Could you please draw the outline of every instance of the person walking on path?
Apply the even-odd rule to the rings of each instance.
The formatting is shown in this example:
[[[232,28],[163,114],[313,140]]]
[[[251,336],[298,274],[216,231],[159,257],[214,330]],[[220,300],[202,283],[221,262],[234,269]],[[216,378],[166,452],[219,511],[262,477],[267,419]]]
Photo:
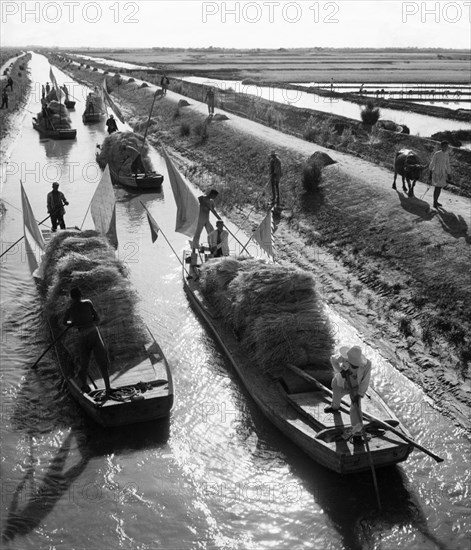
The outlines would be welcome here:
[[[211,254],[215,257],[229,256],[229,250],[228,239],[229,235],[228,231],[224,230],[224,224],[222,220],[218,220],[216,223],[216,229],[208,234],[208,243],[210,248]]]
[[[113,114],[111,114],[109,118],[106,122],[107,130],[108,130],[108,134],[110,135],[114,132],[119,130],[118,129],[116,121],[114,118]]]
[[[56,232],[58,224],[61,229],[65,229],[64,215],[65,213],[64,205],[68,205],[69,204],[62,192],[58,191],[59,186],[59,182],[54,182],[52,185],[53,190],[47,194],[47,210],[50,215],[52,227],[52,232]]]
[[[221,219],[214,206],[214,201],[219,194],[217,190],[212,189],[205,195],[198,196],[199,206],[199,213],[196,230],[193,239],[193,251],[199,248],[199,243],[202,230],[206,228],[208,235],[215,230],[213,226],[210,222],[209,218],[211,211],[220,221]]]
[[[353,437],[360,438],[363,424],[361,413],[361,399],[364,397],[369,386],[371,374],[371,362],[363,355],[362,350],[359,346],[348,347],[343,345],[339,350],[339,355],[331,357],[331,363],[335,372],[331,387],[333,393],[331,405],[323,410],[327,413],[335,413],[339,411],[342,397],[346,395],[350,395],[351,402],[350,411],[350,417]]]
[[[435,152],[432,158],[429,168],[429,182],[435,187],[434,192],[434,200],[433,207],[437,208],[443,205],[437,201],[438,200],[442,190],[446,185],[450,177],[451,171],[448,148],[450,147],[447,141],[440,142],[441,143],[441,149]]]
[[[276,152],[272,151],[270,156],[269,167],[270,180],[272,191],[272,205],[278,208],[280,204],[279,183],[281,178],[282,172],[281,161]]]
[[[13,91],[13,80],[11,76],[9,76],[7,80],[7,84],[5,88],[5,89],[9,87],[10,87],[10,90]]]
[[[205,102],[207,103],[208,107],[208,111],[210,115],[215,113],[214,112],[215,95],[214,88],[210,87],[207,92],[205,98]]]
[[[7,110],[8,108],[8,94],[5,87],[2,93],[2,103],[0,108],[2,109],[5,107]]]
[[[162,95],[166,95],[169,84],[169,80],[165,73],[164,73],[161,79],[160,83],[162,90]]]
[[[80,288],[76,287],[71,289],[70,296],[72,303],[65,313],[64,322],[67,326],[73,326],[78,329],[79,337],[80,363],[80,369],[77,377],[79,386],[83,392],[88,393],[92,390],[86,383],[91,352],[93,351],[94,355],[104,381],[107,395],[111,392],[109,376],[109,362],[107,353],[99,330],[97,325],[101,321],[90,299],[82,299],[82,294]]]

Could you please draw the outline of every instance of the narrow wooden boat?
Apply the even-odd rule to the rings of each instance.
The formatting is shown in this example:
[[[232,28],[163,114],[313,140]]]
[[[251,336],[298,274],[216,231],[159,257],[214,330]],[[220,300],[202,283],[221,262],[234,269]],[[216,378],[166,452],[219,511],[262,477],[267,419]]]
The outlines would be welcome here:
[[[113,185],[117,185],[122,186],[134,191],[139,192],[145,191],[152,192],[160,192],[162,187],[164,176],[155,172],[141,173],[130,175],[121,174],[111,168],[110,169],[110,174]]]
[[[105,397],[105,383],[94,361],[90,362],[87,381],[91,391],[85,392],[79,387],[76,377],[79,362],[68,334],[64,334],[64,326],[59,326],[53,318],[48,317],[47,321],[54,341],[54,345],[61,373],[72,396],[88,416],[104,427],[127,425],[167,417],[172,409],[174,397],[172,374],[169,365],[161,348],[148,328],[149,337],[131,359],[123,359],[118,356],[112,358],[109,373],[112,391],[109,397]],[[34,274],[41,290],[46,291],[45,284],[37,278],[42,274],[40,269]],[[42,234],[46,242],[50,241],[53,234],[50,230],[43,230]],[[81,235],[78,229],[76,235]]]
[[[319,388],[324,387],[319,380],[319,387],[309,382],[288,368],[286,373],[280,380],[275,380],[262,373],[243,352],[232,329],[203,296],[199,282],[197,268],[190,266],[191,251],[186,251],[184,255],[183,270],[184,289],[194,310],[206,324],[240,378],[246,389],[264,414],[274,425],[313,459],[324,466],[341,474],[346,474],[369,470],[370,462],[364,441],[352,443],[350,417],[347,410],[332,415],[324,412],[324,408],[330,405],[330,401]],[[369,437],[371,457],[375,467],[391,466],[407,459],[413,446],[391,431],[380,429],[372,422],[365,426]],[[369,397],[363,400],[364,412],[383,420],[408,437],[411,437],[394,414],[376,392],[370,388],[368,391]],[[311,376],[316,377],[316,370],[307,371]]]
[[[56,129],[44,130],[33,118],[33,128],[40,133],[41,138],[47,138],[57,140],[62,140],[75,139],[77,133],[76,129]]]

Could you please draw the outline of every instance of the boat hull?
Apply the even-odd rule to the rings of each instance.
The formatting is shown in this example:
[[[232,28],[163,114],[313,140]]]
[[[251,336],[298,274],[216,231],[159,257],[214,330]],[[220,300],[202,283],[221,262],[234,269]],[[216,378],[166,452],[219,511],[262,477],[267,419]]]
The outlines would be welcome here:
[[[114,170],[110,169],[111,178],[113,185],[121,186],[136,192],[160,192],[162,187],[164,176],[153,172],[149,174],[137,174],[137,177],[133,175],[129,175],[117,174]]]
[[[33,128],[39,132],[41,137],[57,140],[64,140],[75,139],[77,133],[76,129],[66,129],[46,130],[42,129],[39,125],[33,122]]]
[[[329,403],[322,392],[314,391],[312,387],[303,387],[304,391],[288,391],[282,383],[274,381],[261,373],[243,352],[232,331],[211,307],[203,297],[200,290],[197,277],[187,278],[187,272],[183,271],[184,289],[194,310],[205,323],[239,376],[245,387],[264,415],[287,437],[315,461],[329,469],[341,474],[350,474],[369,470],[371,466],[367,451],[363,443],[354,443],[342,437],[342,433],[348,432],[349,415],[344,415],[339,419],[333,419],[334,415],[324,414],[324,409]],[[382,435],[372,437],[370,441],[371,459],[376,467],[392,466],[406,460],[412,450],[412,446],[393,433],[387,432]],[[382,411],[382,415],[400,424],[394,414],[374,391],[369,390],[371,397]],[[309,416],[304,411],[302,398],[312,400]],[[323,439],[323,435],[336,434],[338,431],[339,437],[331,441]],[[191,258],[191,253],[186,251],[184,260]],[[401,428],[405,435],[409,436],[405,429]],[[302,379],[298,380],[302,387]],[[184,266],[190,265],[184,262]]]

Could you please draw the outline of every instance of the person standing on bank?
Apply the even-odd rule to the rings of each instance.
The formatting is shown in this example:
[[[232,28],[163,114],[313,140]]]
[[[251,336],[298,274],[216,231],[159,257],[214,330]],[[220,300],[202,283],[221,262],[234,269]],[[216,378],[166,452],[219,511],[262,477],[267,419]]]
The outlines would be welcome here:
[[[77,377],[79,386],[82,392],[88,393],[92,390],[86,383],[91,352],[93,351],[94,355],[104,381],[107,396],[111,391],[109,376],[109,362],[107,352],[97,325],[101,321],[90,299],[82,299],[81,289],[76,287],[71,289],[70,296],[72,303],[65,313],[64,322],[67,326],[73,326],[78,329],[79,337],[80,359],[80,369]]]
[[[0,108],[2,109],[5,107],[7,110],[8,108],[8,94],[5,87],[2,93],[2,103]]]
[[[333,393],[331,405],[323,410],[327,413],[336,413],[340,408],[342,396],[350,395],[351,402],[350,411],[350,417],[353,437],[360,439],[363,425],[361,411],[361,400],[364,396],[369,386],[371,374],[371,361],[364,356],[360,347],[356,346],[350,347],[344,346],[339,348],[339,355],[331,357],[331,363],[335,372],[331,387]]]
[[[278,208],[280,204],[279,183],[281,178],[282,172],[281,161],[276,152],[272,150],[270,158],[269,167],[270,180],[272,191],[272,205]]]
[[[448,141],[441,141],[441,149],[435,152],[432,158],[429,168],[429,182],[435,187],[434,192],[434,200],[433,207],[437,208],[443,205],[437,201],[438,200],[442,190],[446,185],[451,173],[451,170],[448,150],[449,146]]]
[[[118,129],[116,121],[114,118],[113,114],[112,113],[106,122],[107,130],[108,130],[108,134],[110,135],[114,132],[119,130]]]
[[[211,254],[215,257],[229,256],[229,249],[228,240],[229,234],[224,228],[224,224],[222,220],[218,220],[216,223],[216,229],[208,234],[208,243],[210,248]]]
[[[216,216],[218,220],[222,220],[216,210],[215,211],[214,201],[219,194],[217,190],[213,189],[206,194],[198,197],[199,205],[199,213],[196,230],[193,239],[193,250],[199,249],[199,243],[202,230],[206,228],[208,235],[215,230],[213,226],[210,222],[209,217],[211,212]]]
[[[160,83],[162,91],[162,95],[166,95],[169,84],[169,80],[165,73],[163,75],[160,82]]]
[[[65,229],[64,215],[65,213],[64,205],[69,205],[63,193],[58,190],[59,186],[59,182],[54,182],[52,185],[53,190],[47,194],[47,210],[50,215],[52,227],[52,232],[56,232],[58,224],[61,229]]]
[[[207,103],[208,107],[208,111],[210,115],[215,113],[214,112],[215,95],[214,88],[210,87],[207,92],[205,98],[205,102]]]

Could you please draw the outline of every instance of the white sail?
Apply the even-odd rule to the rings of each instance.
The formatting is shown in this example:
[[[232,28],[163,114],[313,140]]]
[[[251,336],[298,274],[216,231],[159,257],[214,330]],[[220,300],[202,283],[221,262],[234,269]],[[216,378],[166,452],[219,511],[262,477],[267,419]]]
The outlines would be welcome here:
[[[44,251],[45,249],[45,242],[41,232],[38,225],[22,183],[20,182],[21,191],[21,195],[23,214],[23,221],[24,225],[25,237],[26,239],[26,229],[27,229],[40,249]]]
[[[254,233],[253,238],[266,253],[273,259],[275,254],[274,239],[274,228],[272,212],[271,209]]]
[[[199,203],[197,198],[194,194],[184,176],[180,173],[171,160],[164,148],[163,150],[164,156],[172,189],[177,207],[177,214],[175,231],[183,234],[189,237],[193,237],[196,230],[199,213]]]
[[[116,210],[115,197],[110,175],[109,165],[105,169],[95,192],[91,201],[90,208],[91,213],[95,226],[96,231],[106,236],[112,245],[117,249],[118,243],[116,225]]]

